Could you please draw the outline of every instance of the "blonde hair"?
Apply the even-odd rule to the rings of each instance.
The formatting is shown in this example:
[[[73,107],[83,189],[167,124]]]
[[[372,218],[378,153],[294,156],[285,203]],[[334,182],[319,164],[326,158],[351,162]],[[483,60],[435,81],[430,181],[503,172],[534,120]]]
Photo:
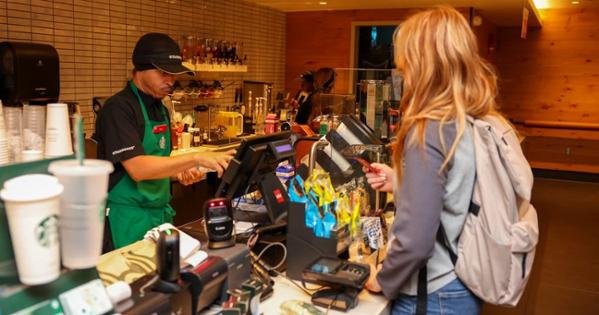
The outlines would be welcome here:
[[[467,115],[479,118],[489,114],[496,114],[497,77],[491,66],[479,56],[476,38],[464,16],[453,8],[444,5],[414,14],[399,26],[394,35],[395,60],[398,70],[402,71],[404,84],[401,105],[403,112],[401,124],[398,129],[398,140],[394,148],[394,164],[399,179],[401,179],[404,147],[413,144],[417,141],[421,148],[424,146],[427,120],[440,120],[439,133],[442,146],[446,153],[446,158],[439,172],[445,168],[455,153],[457,146],[464,132]],[[451,121],[456,122],[456,138],[447,153],[443,135],[443,124]],[[410,139],[406,139],[411,129],[415,129]]]

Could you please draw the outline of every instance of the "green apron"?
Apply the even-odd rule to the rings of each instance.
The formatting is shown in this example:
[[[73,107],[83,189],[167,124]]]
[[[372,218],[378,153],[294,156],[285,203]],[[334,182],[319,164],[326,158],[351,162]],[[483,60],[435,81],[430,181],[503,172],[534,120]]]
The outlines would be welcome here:
[[[109,219],[112,237],[115,249],[128,245],[142,239],[148,230],[166,222],[171,222],[175,212],[169,205],[170,197],[170,181],[168,177],[163,179],[135,181],[126,173],[108,194],[107,206],[109,210]],[[168,119],[161,121],[150,121],[145,105],[134,83],[130,80],[129,84],[141,107],[144,119],[144,127],[143,148],[146,155],[159,156],[169,156],[171,144],[170,133],[170,127]],[[165,108],[161,107],[162,114],[166,119]],[[155,127],[164,126],[160,128],[156,128],[162,132],[154,133]]]

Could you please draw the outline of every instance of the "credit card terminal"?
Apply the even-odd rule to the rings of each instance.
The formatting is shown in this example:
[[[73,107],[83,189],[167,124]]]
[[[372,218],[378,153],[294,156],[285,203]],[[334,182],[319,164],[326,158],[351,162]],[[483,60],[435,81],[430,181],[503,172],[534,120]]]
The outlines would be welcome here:
[[[326,285],[339,285],[341,286],[362,289],[369,277],[370,272],[370,268],[368,265],[351,262],[337,258],[325,257],[320,257],[303,270],[302,277],[305,281]]]
[[[235,245],[234,224],[232,211],[229,200],[225,198],[215,198],[207,201],[204,205],[204,223],[208,238],[208,247],[212,249],[216,249],[230,247]]]

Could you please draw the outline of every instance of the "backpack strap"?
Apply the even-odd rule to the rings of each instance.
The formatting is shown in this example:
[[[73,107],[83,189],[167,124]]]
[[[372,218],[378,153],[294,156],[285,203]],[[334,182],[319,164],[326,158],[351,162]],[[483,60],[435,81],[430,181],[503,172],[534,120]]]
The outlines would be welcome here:
[[[457,261],[457,255],[453,250],[450,245],[450,243],[447,237],[447,235],[441,222],[438,230],[437,233],[437,242],[439,242],[448,252],[453,265],[455,266]]]
[[[418,273],[418,277],[416,305],[416,315],[427,315],[427,302],[428,296],[427,287],[428,283],[427,274],[427,265],[426,265],[420,269]],[[453,251],[449,245],[448,237],[441,222],[439,228],[437,232],[437,241],[448,251],[453,265],[455,266],[457,259],[457,255]]]
[[[416,303],[416,315],[427,315],[427,301],[428,297],[427,288],[428,283],[427,278],[427,266],[425,265],[419,270],[418,275],[417,294]]]

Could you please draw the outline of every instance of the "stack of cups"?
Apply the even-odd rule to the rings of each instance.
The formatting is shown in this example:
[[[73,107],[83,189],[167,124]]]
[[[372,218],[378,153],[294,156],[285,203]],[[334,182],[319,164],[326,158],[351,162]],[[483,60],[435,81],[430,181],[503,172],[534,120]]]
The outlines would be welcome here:
[[[69,120],[68,106],[64,103],[52,103],[47,105],[45,144],[45,158],[51,158],[73,154]]]
[[[77,160],[63,160],[50,163],[48,170],[57,177],[59,181],[65,188],[61,198],[60,229],[62,260],[65,267],[72,269],[82,269],[96,266],[102,249],[106,201],[109,175],[113,170],[112,164],[108,161],[87,159],[81,166]]]
[[[5,122],[2,108],[2,104],[0,100],[0,166],[4,165],[9,163],[9,161],[8,140],[6,130]]]
[[[6,131],[8,140],[9,162],[21,162],[22,142],[22,107],[6,106],[8,107],[4,107],[4,114],[6,127]]]
[[[27,285],[38,285],[48,283],[58,278],[60,271],[60,256],[58,232],[58,221],[60,201],[60,196],[63,191],[63,187],[54,176],[33,174],[16,177],[5,182],[4,187],[0,192],[0,197],[4,202],[20,281]]]
[[[24,120],[23,133],[23,143],[24,149],[22,153],[22,161],[30,161],[43,159],[45,136],[45,106],[33,105],[25,105],[23,109]]]

